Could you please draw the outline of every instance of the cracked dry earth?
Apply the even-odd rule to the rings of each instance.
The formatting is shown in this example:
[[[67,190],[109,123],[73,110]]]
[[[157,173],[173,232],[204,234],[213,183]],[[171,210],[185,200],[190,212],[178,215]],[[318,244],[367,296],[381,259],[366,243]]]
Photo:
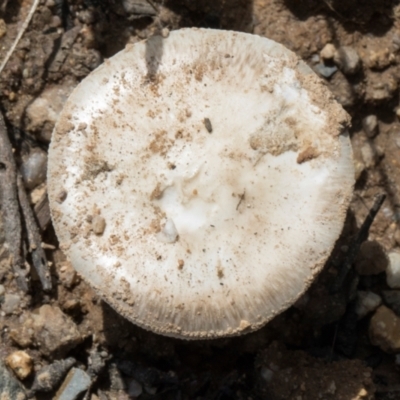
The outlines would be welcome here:
[[[331,400],[400,399],[400,116],[399,93],[400,71],[400,6],[392,0],[199,0],[42,0],[28,28],[0,77],[0,101],[14,150],[13,154],[21,173],[39,224],[46,254],[51,266],[52,291],[44,292],[36,275],[31,268],[32,288],[27,294],[19,290],[12,270],[5,231],[0,223],[0,399],[7,399],[156,399]],[[237,30],[264,36],[283,44],[300,56],[319,74],[352,118],[351,134],[356,174],[356,188],[344,230],[332,256],[317,280],[299,302],[257,332],[239,338],[188,342],[161,337],[136,327],[121,317],[98,297],[73,269],[59,248],[49,217],[46,199],[46,173],[47,151],[54,123],[68,95],[81,79],[127,44],[137,42],[166,29],[172,30],[191,26]],[[33,3],[27,0],[1,0],[0,5],[0,58],[4,58]],[[330,289],[351,247],[352,239],[358,232],[377,196],[382,193],[386,198],[371,227],[368,238],[359,249],[344,283],[334,294]],[[4,217],[7,211],[2,204],[0,211]]]

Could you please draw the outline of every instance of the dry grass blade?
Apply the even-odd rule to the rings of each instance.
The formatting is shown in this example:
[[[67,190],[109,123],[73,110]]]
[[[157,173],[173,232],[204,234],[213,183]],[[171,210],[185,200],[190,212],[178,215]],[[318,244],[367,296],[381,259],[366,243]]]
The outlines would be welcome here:
[[[34,1],[26,19],[25,20],[16,38],[13,43],[13,44],[7,53],[3,61],[0,66],[0,74],[1,74],[5,67],[11,56],[15,50],[19,42],[27,28],[32,18],[32,17],[36,10],[40,1],[41,0],[34,0]]]
[[[11,144],[8,137],[6,128],[2,114],[0,112],[0,203],[5,211],[3,214],[4,220],[6,240],[12,257],[12,262],[13,268],[19,288],[27,293],[28,285],[26,277],[27,271],[23,269],[25,261],[22,252],[22,233],[21,218],[19,209],[17,183],[17,172]]]
[[[19,174],[17,178],[18,194],[19,200],[26,228],[29,246],[29,249],[32,255],[32,263],[42,284],[43,290],[48,291],[52,289],[51,277],[45,253],[41,245],[42,239],[36,222],[34,216],[33,211],[29,203],[29,200],[24,187],[21,176]]]

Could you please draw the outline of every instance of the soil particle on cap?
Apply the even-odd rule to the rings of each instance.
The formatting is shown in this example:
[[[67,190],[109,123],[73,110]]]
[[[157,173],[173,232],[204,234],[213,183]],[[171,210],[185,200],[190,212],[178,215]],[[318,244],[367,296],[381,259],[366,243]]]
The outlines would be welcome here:
[[[319,156],[319,154],[318,150],[310,146],[304,150],[299,153],[297,159],[297,163],[300,164],[305,163],[303,162],[309,161]]]
[[[208,132],[208,133],[212,133],[213,129],[211,122],[209,118],[204,118],[204,120],[203,121],[206,128]]]
[[[63,190],[59,192],[56,197],[56,201],[61,204],[62,203],[66,200],[67,196],[67,191],[65,190]]]
[[[91,224],[93,232],[97,235],[101,235],[103,234],[106,227],[106,223],[105,218],[99,215],[95,215],[92,219]]]

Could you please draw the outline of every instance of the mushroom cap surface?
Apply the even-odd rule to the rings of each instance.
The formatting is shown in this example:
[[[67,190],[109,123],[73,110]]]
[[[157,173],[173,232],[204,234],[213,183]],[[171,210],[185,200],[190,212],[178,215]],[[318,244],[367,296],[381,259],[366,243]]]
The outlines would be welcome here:
[[[201,29],[183,29],[170,33],[168,38],[154,37],[126,48],[108,60],[80,83],[69,98],[55,127],[49,153],[48,190],[53,222],[62,248],[76,269],[112,307],[135,324],[161,334],[188,339],[212,338],[238,335],[258,329],[297,300],[324,265],[341,231],[352,193],[354,176],[351,145],[346,130],[348,117],[321,80],[291,51],[268,39],[243,33]]]

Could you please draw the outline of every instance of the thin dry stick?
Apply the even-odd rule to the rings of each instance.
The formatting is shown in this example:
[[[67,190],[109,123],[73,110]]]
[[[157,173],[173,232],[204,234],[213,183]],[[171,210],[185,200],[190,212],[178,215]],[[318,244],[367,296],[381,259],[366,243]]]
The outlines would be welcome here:
[[[20,205],[24,219],[29,245],[29,250],[32,255],[32,263],[42,284],[43,290],[47,291],[51,290],[52,287],[50,271],[48,265],[46,256],[44,250],[41,245],[42,241],[40,232],[34,217],[33,211],[29,203],[29,200],[23,184],[22,178],[18,173],[17,180],[18,194]]]
[[[2,114],[0,113],[0,203],[3,209],[6,242],[9,248],[12,259],[12,264],[17,283],[20,289],[27,293],[28,289],[28,283],[26,278],[27,272],[24,268],[25,261],[22,252],[22,232],[21,219],[18,200],[17,181],[17,172],[11,144],[8,137],[7,131]]]
[[[157,13],[158,13],[158,9],[152,0],[147,0],[147,2],[156,12]]]
[[[19,32],[10,49],[7,53],[1,65],[0,66],[0,74],[1,74],[10,58],[27,28],[32,18],[32,17],[36,10],[40,1],[41,0],[34,0],[31,8],[28,15],[23,24],[22,27]]]
[[[331,293],[337,293],[341,289],[349,271],[350,271],[353,263],[357,255],[361,245],[368,237],[370,228],[386,197],[385,193],[377,196],[375,201],[367,216],[364,221],[355,237],[352,240],[349,245],[349,249],[347,253],[346,257],[339,271],[335,281],[331,289]]]

